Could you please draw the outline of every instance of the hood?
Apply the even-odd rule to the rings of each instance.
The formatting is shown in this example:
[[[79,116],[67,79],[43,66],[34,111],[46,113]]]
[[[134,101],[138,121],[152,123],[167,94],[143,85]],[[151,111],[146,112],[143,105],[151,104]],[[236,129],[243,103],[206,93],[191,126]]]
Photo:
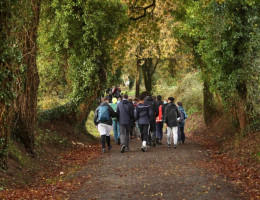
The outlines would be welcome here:
[[[129,101],[125,99],[123,99],[122,103],[123,101],[123,104],[128,104]]]
[[[169,107],[170,106],[178,108],[177,107],[174,103],[168,103]]]

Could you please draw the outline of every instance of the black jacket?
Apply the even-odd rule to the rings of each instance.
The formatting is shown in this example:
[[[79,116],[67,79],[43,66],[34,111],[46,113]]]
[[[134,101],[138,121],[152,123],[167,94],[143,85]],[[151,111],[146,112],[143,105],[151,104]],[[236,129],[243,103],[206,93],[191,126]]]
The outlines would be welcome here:
[[[159,114],[159,110],[157,106],[156,107],[156,103],[155,101],[152,97],[148,96],[144,99],[145,104],[150,105],[150,107],[148,107],[152,110],[150,112],[154,114],[151,116],[150,117],[150,122],[154,122],[154,123],[156,122],[156,118]]]
[[[112,125],[112,118],[117,117],[117,114],[108,103],[103,103],[100,105],[104,106],[104,105],[108,106],[109,115],[110,117],[108,121],[104,122],[102,122],[103,124]],[[97,107],[96,111],[95,109],[94,120],[94,124],[97,125],[100,123],[102,123],[98,121],[98,115],[99,107]]]
[[[118,120],[120,125],[129,125],[133,123],[134,121],[134,108],[133,104],[128,101],[129,100],[124,99],[118,104],[116,113],[118,114]]]
[[[164,102],[160,100],[158,100],[156,101],[156,105],[158,112],[159,115],[159,108],[161,104],[162,106],[162,115],[164,115],[164,108],[165,110],[164,106]]]
[[[173,103],[168,103],[165,109],[164,118],[165,123],[166,121],[167,126],[172,127],[178,126],[178,123],[177,118],[181,117],[180,116],[180,112],[176,105]]]
[[[140,103],[140,104],[137,105],[135,114],[135,118],[138,122],[138,124],[145,124],[149,125],[150,123],[150,118],[153,114],[149,108],[150,107],[149,105]]]

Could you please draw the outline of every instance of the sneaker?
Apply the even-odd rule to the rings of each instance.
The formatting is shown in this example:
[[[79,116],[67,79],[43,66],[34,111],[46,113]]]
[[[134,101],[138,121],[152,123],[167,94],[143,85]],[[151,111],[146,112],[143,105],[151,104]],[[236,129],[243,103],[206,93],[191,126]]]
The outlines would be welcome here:
[[[132,150],[128,147],[125,147],[125,149],[126,153],[127,151],[131,151]]]
[[[109,146],[108,149],[109,152],[112,148],[112,146]]]
[[[152,144],[153,142],[153,147],[156,147],[156,141],[154,139],[153,141]]]
[[[151,142],[148,142],[147,145],[151,147],[152,146]]]
[[[174,145],[175,150],[177,147],[177,145]]]
[[[141,149],[144,153],[146,150],[147,149],[143,146],[142,145]]]
[[[102,151],[102,153],[105,153],[105,148],[103,148]]]
[[[125,151],[125,145],[122,145],[121,149],[121,153],[124,153]]]

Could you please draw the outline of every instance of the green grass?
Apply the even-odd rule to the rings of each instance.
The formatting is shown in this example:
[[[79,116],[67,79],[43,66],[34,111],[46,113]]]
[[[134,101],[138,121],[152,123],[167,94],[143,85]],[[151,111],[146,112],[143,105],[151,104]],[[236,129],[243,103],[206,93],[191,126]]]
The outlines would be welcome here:
[[[86,128],[89,133],[96,137],[99,137],[100,135],[97,128],[96,127],[93,121],[94,117],[94,111],[91,111],[88,117],[86,125]]]

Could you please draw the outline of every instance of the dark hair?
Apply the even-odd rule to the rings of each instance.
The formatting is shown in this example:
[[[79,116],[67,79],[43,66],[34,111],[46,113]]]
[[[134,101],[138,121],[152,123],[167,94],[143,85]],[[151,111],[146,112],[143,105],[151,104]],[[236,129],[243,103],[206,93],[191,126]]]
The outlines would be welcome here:
[[[103,102],[109,101],[109,97],[107,96],[103,98],[100,100]]]
[[[131,104],[133,102],[132,98],[130,98],[129,101]]]
[[[168,100],[172,102],[174,102],[174,98],[172,97],[168,97]]]
[[[144,91],[144,92],[141,93],[140,96],[145,96],[143,97],[149,96],[151,95],[147,93],[149,92]]]
[[[162,98],[162,96],[161,95],[157,95],[157,100],[161,100]]]
[[[136,98],[133,100],[137,102],[140,100]]]
[[[177,105],[181,107],[182,107],[182,102],[177,102]]]
[[[124,99],[128,99],[128,95],[126,94],[124,94],[123,97]]]
[[[139,97],[139,100],[143,101],[146,96],[146,95],[141,94]]]

